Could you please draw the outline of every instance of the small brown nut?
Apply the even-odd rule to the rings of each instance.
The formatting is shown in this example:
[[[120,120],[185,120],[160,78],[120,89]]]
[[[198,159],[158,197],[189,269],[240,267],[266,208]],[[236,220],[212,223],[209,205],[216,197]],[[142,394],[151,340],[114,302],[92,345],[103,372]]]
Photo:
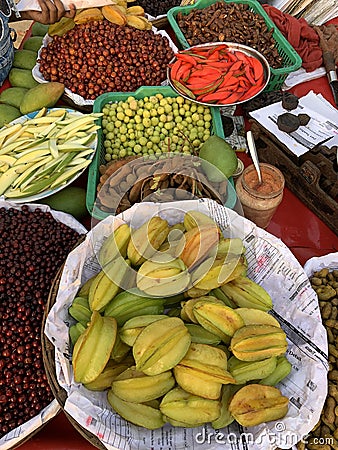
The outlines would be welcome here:
[[[330,319],[332,320],[336,320],[337,318],[338,311],[337,306],[333,306],[331,310],[331,312]]]
[[[104,174],[106,170],[106,165],[103,164],[99,166],[99,172],[100,174]]]
[[[321,300],[325,301],[335,297],[336,293],[335,289],[334,289],[329,285],[325,285],[327,286],[321,286],[316,290],[319,300]]]
[[[325,423],[334,424],[335,418],[335,409],[336,403],[334,399],[335,398],[328,396],[330,397],[327,397],[324,407],[324,413],[323,420],[325,420]]]
[[[330,271],[327,276],[328,281],[333,281],[334,278],[332,273]]]
[[[335,340],[333,333],[330,329],[327,329],[328,342],[332,344],[336,341]]]
[[[321,278],[326,278],[329,272],[329,269],[328,268],[325,268],[321,269],[318,273],[317,271],[317,276]]]
[[[325,320],[330,318],[332,307],[330,303],[328,301],[322,309],[321,312],[322,319],[324,319]]]
[[[126,181],[131,187],[134,184],[137,178],[136,177],[133,173],[129,173],[131,174],[127,175],[126,180]]]
[[[101,175],[100,179],[100,183],[104,184],[107,180],[109,177],[107,174],[108,173],[103,173],[105,174]]]
[[[338,370],[331,370],[333,371],[329,372],[328,377],[329,380],[338,382]]]
[[[318,442],[317,440],[315,441],[312,440],[312,442],[316,442],[311,444],[312,443],[307,444],[307,449],[310,450],[332,450],[330,445],[328,444],[318,444]]]
[[[331,355],[335,358],[338,358],[338,350],[334,345],[330,344],[329,345],[329,355]]]
[[[335,330],[338,330],[338,321],[330,319],[329,319],[324,322],[326,326]]]
[[[322,284],[322,282],[321,278],[317,277],[313,277],[309,279],[311,280],[310,281],[312,285],[318,286]]]
[[[333,436],[337,441],[338,439],[338,427],[337,427],[333,434]],[[338,416],[338,410],[337,412],[337,418]]]
[[[336,403],[338,403],[338,386],[336,384],[330,383],[329,382],[328,390],[328,394],[335,399]]]
[[[330,436],[331,434],[331,430],[327,425],[323,424],[321,427],[321,435],[319,436],[323,437]]]

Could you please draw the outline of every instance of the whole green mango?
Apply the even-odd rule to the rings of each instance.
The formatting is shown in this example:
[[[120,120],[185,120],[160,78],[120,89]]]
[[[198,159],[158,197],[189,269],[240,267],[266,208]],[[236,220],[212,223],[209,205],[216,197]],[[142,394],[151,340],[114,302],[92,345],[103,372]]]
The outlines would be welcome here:
[[[202,167],[210,182],[220,182],[224,180],[224,176],[230,178],[236,170],[238,163],[238,159],[236,153],[229,143],[228,143],[222,138],[216,135],[211,135],[202,145],[199,150],[199,156],[202,160]]]

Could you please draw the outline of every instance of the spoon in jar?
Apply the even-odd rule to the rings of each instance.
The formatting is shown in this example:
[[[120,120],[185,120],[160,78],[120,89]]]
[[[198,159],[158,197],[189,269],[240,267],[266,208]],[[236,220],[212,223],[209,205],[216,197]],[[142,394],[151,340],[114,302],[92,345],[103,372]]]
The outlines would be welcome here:
[[[248,131],[247,132],[247,141],[250,155],[251,155],[258,177],[259,183],[260,185],[262,182],[262,178],[259,163],[258,157],[255,144],[254,138],[251,130],[250,130]]]

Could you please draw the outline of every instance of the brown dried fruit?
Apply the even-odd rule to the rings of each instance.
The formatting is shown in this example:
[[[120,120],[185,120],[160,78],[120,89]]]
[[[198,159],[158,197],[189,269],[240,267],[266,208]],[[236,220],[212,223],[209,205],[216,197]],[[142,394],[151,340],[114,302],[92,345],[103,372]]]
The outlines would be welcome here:
[[[300,123],[301,126],[306,126],[310,120],[311,119],[309,115],[304,113],[300,113],[302,114],[298,114],[298,116]]]
[[[289,111],[294,109],[297,108],[299,101],[298,97],[295,95],[290,93],[287,96],[283,95],[282,100],[282,107],[287,110]]]
[[[285,113],[280,115],[279,115],[277,119],[277,125],[279,129],[279,130],[283,131],[287,133],[290,133],[297,130],[299,128],[300,124],[300,119],[295,115],[291,113]]]

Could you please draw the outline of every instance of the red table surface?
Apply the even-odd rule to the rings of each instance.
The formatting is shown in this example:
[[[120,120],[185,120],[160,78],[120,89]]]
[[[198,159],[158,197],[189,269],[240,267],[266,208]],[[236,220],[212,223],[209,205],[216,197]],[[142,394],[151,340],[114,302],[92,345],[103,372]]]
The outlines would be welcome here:
[[[302,266],[305,261],[314,256],[319,256],[338,251],[338,238],[333,231],[308,208],[286,187],[283,199],[269,225],[267,231],[281,239],[290,249]],[[20,447],[20,450],[87,450],[95,448],[84,438],[80,435],[70,423],[62,411],[47,424],[35,435],[27,442]],[[91,225],[91,221],[89,217],[83,222],[88,229]],[[251,159],[246,155],[241,155],[246,165]],[[84,179],[78,183],[84,182]]]
[[[267,231],[281,239],[294,255],[302,266],[310,257],[325,255],[329,253],[338,251],[338,238],[336,234],[306,206],[286,187],[283,199],[269,225]],[[78,433],[62,411],[52,419],[36,434],[28,441],[20,446],[20,450],[87,450],[96,448]],[[334,104],[332,93],[325,76],[318,79],[297,86],[290,90],[300,97],[312,90],[316,93],[322,93],[327,100]],[[89,216],[82,221],[88,229],[94,224]],[[75,184],[85,186],[87,177],[83,175]],[[252,161],[246,154],[240,156],[246,166]],[[5,82],[4,86],[0,90],[9,87],[9,83]]]

